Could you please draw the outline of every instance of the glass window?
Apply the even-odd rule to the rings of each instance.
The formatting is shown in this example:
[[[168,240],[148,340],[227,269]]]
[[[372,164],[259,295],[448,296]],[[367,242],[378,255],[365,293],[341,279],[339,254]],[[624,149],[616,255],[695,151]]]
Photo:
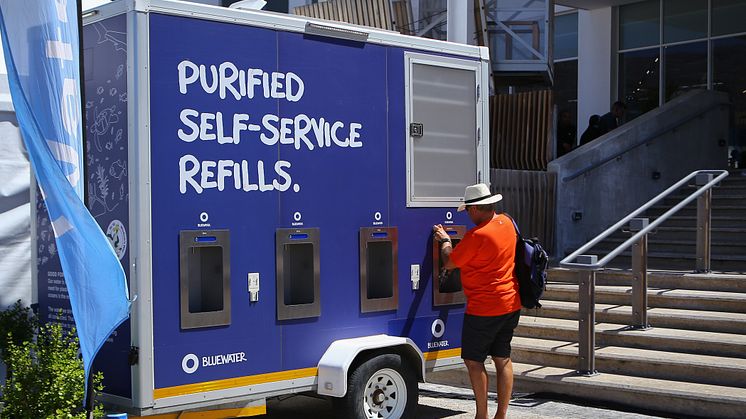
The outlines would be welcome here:
[[[554,63],[554,85],[553,90],[558,111],[557,142],[557,158],[569,151],[567,144],[569,143],[571,147],[576,144],[577,128],[575,125],[577,118],[578,64],[578,60],[572,60]],[[564,113],[569,113],[569,117],[566,122]]]
[[[544,60],[546,53],[544,46],[544,37],[546,13],[540,9],[528,9],[524,10],[512,10],[508,11],[498,10],[496,14],[499,21],[505,27],[489,23],[491,49],[495,51],[497,60],[506,61],[514,60],[523,61]]]
[[[659,48],[624,53],[620,54],[619,67],[620,90],[619,96],[627,105],[626,120],[631,120],[657,107],[659,103]],[[599,116],[608,110],[599,110]]]
[[[665,74],[665,100],[666,102],[690,90],[707,88],[707,41],[666,47],[664,48]]]
[[[715,36],[735,33],[746,32],[746,0],[712,0],[712,35]]]
[[[559,15],[555,17],[554,21],[555,25],[554,42],[554,59],[574,58],[578,56],[578,13],[570,13],[572,14]]]
[[[708,22],[708,13],[707,9],[708,5],[708,0],[665,0],[663,4],[664,9],[664,42],[669,43],[695,39],[705,38],[707,36]]]
[[[628,49],[654,45],[659,44],[660,40],[660,4],[658,0],[650,0],[644,2],[621,6],[619,7],[620,39],[620,49]]]
[[[742,148],[741,152],[746,152],[746,104],[746,79],[743,75],[744,68],[746,68],[746,36],[735,37],[713,40],[712,45],[713,69],[713,86],[716,90],[727,92],[733,105],[735,129],[735,145]]]

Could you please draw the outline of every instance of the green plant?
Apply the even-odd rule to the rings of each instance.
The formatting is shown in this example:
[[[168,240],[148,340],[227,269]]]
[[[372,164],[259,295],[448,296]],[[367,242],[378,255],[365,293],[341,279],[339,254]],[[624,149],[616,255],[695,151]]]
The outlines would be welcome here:
[[[0,311],[0,331],[4,331],[0,338],[0,359],[7,365],[8,363],[6,357],[8,347],[11,343],[17,346],[21,344],[32,340],[36,330],[38,322],[36,317],[29,308],[22,305],[20,300],[19,300],[6,310]]]
[[[85,375],[82,362],[78,355],[79,343],[74,331],[69,333],[64,332],[60,324],[50,323],[39,327],[36,339],[29,339],[19,344],[9,342],[5,357],[8,367],[11,372],[2,390],[2,400],[5,408],[0,414],[1,419],[78,418],[82,419],[86,417],[83,407]],[[94,394],[100,393],[103,389],[101,373],[95,373],[92,380]],[[94,410],[94,417],[103,417],[103,409],[98,403]]]

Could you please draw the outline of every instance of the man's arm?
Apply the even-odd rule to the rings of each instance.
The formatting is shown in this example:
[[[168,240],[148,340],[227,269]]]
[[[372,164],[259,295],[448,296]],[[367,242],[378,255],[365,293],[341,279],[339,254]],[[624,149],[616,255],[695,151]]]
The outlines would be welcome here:
[[[444,268],[450,271],[458,268],[453,262],[450,258],[453,248],[451,240],[449,236],[442,226],[443,225],[437,225],[433,227],[434,235],[434,240],[437,240],[439,242],[441,258],[442,264]]]

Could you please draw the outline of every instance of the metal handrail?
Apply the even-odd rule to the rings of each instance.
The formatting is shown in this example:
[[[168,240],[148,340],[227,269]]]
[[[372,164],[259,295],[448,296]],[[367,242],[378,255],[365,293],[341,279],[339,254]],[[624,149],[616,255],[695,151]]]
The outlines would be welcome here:
[[[650,142],[660,137],[667,132],[671,131],[691,121],[693,117],[702,115],[725,104],[718,103],[698,112],[694,116],[690,116],[683,118],[667,127],[662,128],[646,136],[644,139],[637,142],[598,162],[592,164],[562,178],[562,182],[568,182],[597,168],[617,158],[634,149]]]
[[[580,276],[578,295],[579,309],[578,372],[583,375],[591,376],[597,374],[595,368],[595,283],[596,271],[603,268],[613,259],[627,249],[634,246],[632,253],[632,327],[638,329],[648,329],[647,314],[647,234],[695,199],[697,199],[697,271],[710,271],[710,236],[712,187],[729,175],[727,170],[700,170],[691,173],[610,227],[560,262],[560,266],[564,268],[576,269]],[[650,223],[648,218],[635,218],[640,214],[692,180],[695,179],[696,190],[677,204]],[[583,254],[627,223],[633,235],[600,260],[594,255]]]
[[[564,268],[572,268],[584,270],[598,270],[606,266],[610,261],[633,245],[637,241],[667,219],[718,183],[730,173],[726,170],[701,170],[693,172],[652,199],[610,227],[580,248],[560,261],[560,266]],[[700,174],[710,174],[718,176],[701,186],[678,204],[667,211],[646,227],[642,229],[597,262],[593,263],[570,262],[581,255],[625,225],[632,219],[645,211]]]

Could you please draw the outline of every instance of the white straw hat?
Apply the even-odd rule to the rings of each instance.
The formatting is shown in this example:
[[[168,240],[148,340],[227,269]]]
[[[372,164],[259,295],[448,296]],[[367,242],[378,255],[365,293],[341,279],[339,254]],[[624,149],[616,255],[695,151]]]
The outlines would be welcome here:
[[[458,208],[458,211],[464,211],[468,205],[477,205],[490,204],[498,202],[502,199],[502,194],[496,194],[492,195],[490,189],[486,184],[481,183],[475,185],[467,186],[465,190],[464,201]]]

